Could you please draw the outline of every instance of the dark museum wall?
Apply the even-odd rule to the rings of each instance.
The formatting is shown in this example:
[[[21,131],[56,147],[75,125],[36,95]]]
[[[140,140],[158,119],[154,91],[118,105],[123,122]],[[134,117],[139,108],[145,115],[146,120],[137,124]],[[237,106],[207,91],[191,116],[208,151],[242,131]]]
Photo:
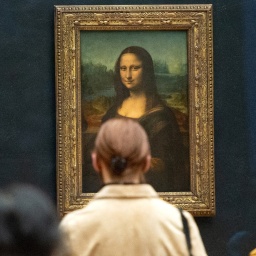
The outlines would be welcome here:
[[[177,1],[171,0],[167,1],[105,0],[91,1],[59,0],[27,0],[21,1],[13,0],[1,1],[0,16],[0,104],[0,188],[14,182],[25,182],[34,184],[40,187],[56,201],[55,155],[55,93],[54,40],[54,5],[77,4],[213,4],[214,34],[214,80],[215,128],[215,162],[216,184],[216,201],[217,215],[212,218],[196,218],[207,250],[209,255],[227,255],[227,245],[229,240],[235,233],[256,227],[256,138],[256,83],[255,79],[256,69],[256,0],[217,0],[207,1],[197,0]]]

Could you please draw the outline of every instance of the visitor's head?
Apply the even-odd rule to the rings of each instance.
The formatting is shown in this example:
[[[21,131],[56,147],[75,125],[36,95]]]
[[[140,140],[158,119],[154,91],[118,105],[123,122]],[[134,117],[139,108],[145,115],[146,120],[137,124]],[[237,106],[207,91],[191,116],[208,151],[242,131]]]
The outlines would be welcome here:
[[[52,256],[54,251],[56,251],[60,244],[61,238],[58,228],[58,219],[55,210],[55,208],[49,198],[40,190],[30,185],[13,185],[0,192],[0,255],[5,256],[29,256],[33,255],[38,256]]]
[[[96,160],[96,166],[93,167],[100,172],[105,168],[111,177],[117,180],[122,180],[127,181],[135,176],[138,177],[142,177],[143,173],[149,169],[150,165],[150,149],[148,139],[146,133],[139,123],[130,119],[124,118],[115,118],[109,120],[102,125],[98,133],[95,143],[94,152],[92,156],[94,163]]]

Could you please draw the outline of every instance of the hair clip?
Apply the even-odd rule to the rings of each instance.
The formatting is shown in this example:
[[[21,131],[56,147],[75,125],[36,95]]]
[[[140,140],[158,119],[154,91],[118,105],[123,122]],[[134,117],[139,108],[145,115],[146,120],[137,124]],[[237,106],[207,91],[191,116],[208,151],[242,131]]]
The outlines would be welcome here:
[[[119,156],[115,156],[111,158],[111,170],[116,174],[121,174],[125,169],[127,165],[127,160],[124,158]]]

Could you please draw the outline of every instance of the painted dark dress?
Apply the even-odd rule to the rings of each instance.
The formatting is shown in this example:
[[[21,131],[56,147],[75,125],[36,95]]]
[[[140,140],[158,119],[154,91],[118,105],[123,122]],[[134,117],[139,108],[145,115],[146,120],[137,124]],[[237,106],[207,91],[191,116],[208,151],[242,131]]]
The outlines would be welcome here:
[[[146,181],[152,185],[158,192],[185,191],[189,191],[189,183],[190,178],[188,164],[185,163],[186,159],[188,156],[182,142],[182,139],[176,119],[171,109],[163,104],[160,104],[155,107],[136,120],[140,123],[147,133],[149,138],[149,142],[151,147],[152,163],[152,168],[146,175]],[[112,106],[103,117],[102,122],[104,122],[111,118],[118,117],[126,118],[117,114],[117,107]]]

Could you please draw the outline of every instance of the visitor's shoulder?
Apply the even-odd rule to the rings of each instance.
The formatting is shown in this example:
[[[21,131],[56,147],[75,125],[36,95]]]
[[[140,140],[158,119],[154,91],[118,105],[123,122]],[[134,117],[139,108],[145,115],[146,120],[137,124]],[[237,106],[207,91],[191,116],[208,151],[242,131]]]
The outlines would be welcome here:
[[[179,214],[179,209],[175,206],[159,198],[156,202],[157,207],[162,211],[166,213],[166,214],[170,216],[177,215]]]
[[[179,221],[177,220],[181,221],[181,213],[179,208],[169,203],[162,200],[158,200],[160,201],[157,203],[158,210],[163,218],[165,215],[165,218],[170,220],[172,222]],[[195,225],[194,217],[188,211],[184,210],[182,210],[183,214],[187,220],[191,228],[195,228],[196,224]]]
[[[89,214],[88,213],[88,209],[89,208],[85,207],[84,208],[71,212],[64,216],[60,223],[60,225],[61,227],[70,228],[77,226],[80,222],[84,222],[84,220],[88,219],[88,215],[91,215]]]

